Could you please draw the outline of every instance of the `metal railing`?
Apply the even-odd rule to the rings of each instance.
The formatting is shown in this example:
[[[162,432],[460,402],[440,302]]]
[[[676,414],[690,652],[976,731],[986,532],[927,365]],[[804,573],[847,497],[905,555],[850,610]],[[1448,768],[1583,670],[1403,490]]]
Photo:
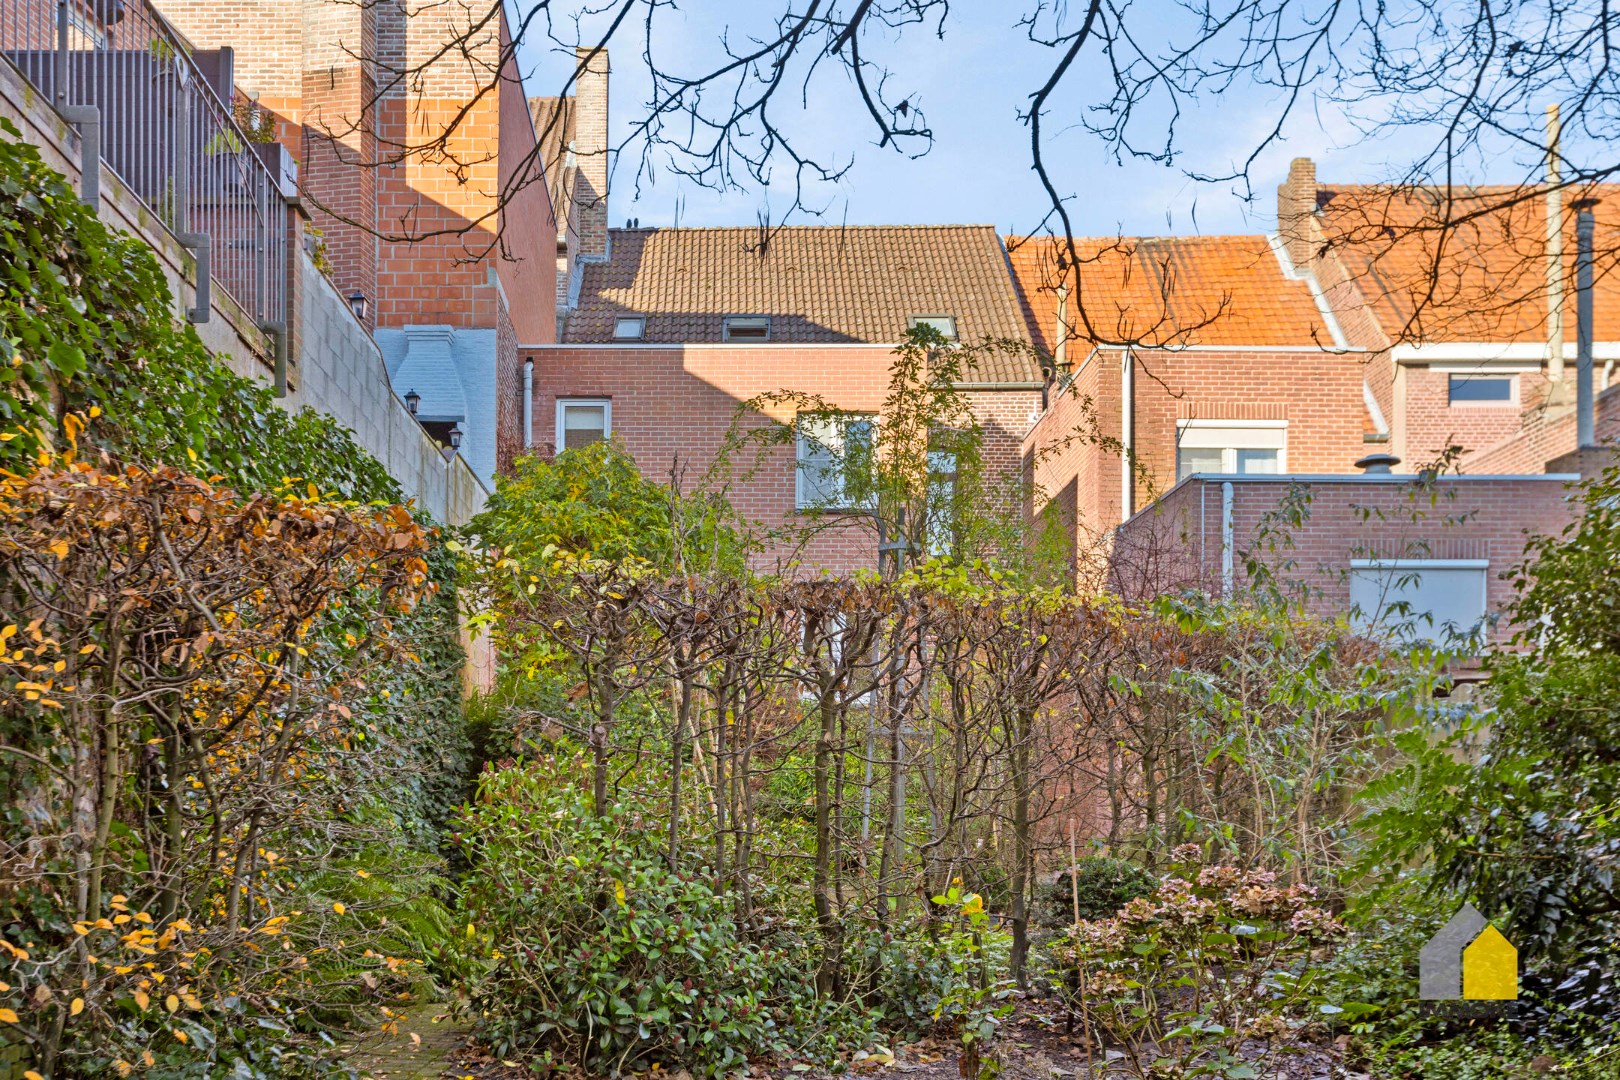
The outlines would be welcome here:
[[[80,125],[87,155],[98,148],[100,158],[197,257],[197,302],[189,317],[198,322],[208,319],[210,282],[217,282],[265,331],[283,331],[287,320],[289,209],[279,177],[266,164],[280,149],[254,143],[234,120],[228,51],[195,52],[146,0],[0,0],[0,50],[68,121]],[[95,169],[86,169],[85,200],[93,201],[98,182]]]

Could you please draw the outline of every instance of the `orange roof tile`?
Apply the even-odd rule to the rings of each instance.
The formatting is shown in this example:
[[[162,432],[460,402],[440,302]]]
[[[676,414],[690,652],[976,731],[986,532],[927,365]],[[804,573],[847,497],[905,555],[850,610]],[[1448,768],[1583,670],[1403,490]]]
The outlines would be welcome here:
[[[1057,285],[1069,285],[1068,324],[1078,339],[1089,344],[1133,343],[1152,346],[1223,345],[1333,347],[1335,342],[1306,284],[1285,275],[1268,239],[1264,235],[1154,238],[1076,239],[1079,273],[1058,271],[1068,256],[1066,243],[1050,237],[1007,238],[1007,245],[1026,314],[1038,343],[1049,352],[1056,346]]]
[[[1537,188],[1502,186],[1474,187],[1318,185],[1317,216],[1329,251],[1338,253],[1390,338],[1411,343],[1448,341],[1541,342],[1547,337],[1546,202]],[[1595,189],[1564,192],[1564,255],[1566,270],[1565,342],[1572,347],[1576,336],[1573,267],[1576,246],[1573,201],[1582,196],[1603,198],[1596,210],[1595,339],[1620,341],[1620,275],[1613,272],[1620,255],[1620,185],[1601,185]]]
[[[578,306],[566,317],[564,343],[611,342],[617,316],[644,315],[645,341],[653,343],[721,342],[726,315],[770,315],[770,343],[895,343],[905,338],[912,316],[954,316],[959,339],[967,343],[999,338],[1028,342],[1028,334],[998,234],[992,226],[787,226],[763,234],[759,228],[610,229],[610,260],[584,265]],[[987,382],[1034,382],[1042,378],[1033,356],[1004,358],[975,375]]]

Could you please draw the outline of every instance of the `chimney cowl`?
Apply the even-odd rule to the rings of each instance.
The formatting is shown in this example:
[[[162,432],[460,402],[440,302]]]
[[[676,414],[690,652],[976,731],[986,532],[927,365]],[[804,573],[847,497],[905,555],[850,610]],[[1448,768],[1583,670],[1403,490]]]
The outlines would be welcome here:
[[[1401,457],[1386,453],[1376,453],[1360,458],[1354,463],[1356,467],[1362,469],[1365,475],[1391,475],[1393,467],[1401,463]]]

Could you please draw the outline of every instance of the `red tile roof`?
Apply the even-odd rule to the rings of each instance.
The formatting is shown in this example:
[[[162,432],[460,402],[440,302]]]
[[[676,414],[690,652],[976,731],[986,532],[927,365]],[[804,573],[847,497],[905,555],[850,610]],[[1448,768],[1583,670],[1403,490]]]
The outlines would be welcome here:
[[[1540,342],[1547,339],[1546,203],[1540,190],[1531,187],[1317,186],[1318,219],[1330,252],[1338,252],[1390,339],[1414,343],[1447,341]],[[1573,201],[1583,195],[1603,198],[1596,210],[1596,272],[1595,339],[1620,341],[1620,274],[1613,272],[1620,257],[1620,185],[1603,185],[1591,190],[1564,192],[1564,257],[1566,265],[1565,342],[1573,346],[1576,336],[1573,267],[1576,246]]]
[[[709,343],[722,341],[726,315],[769,315],[771,344],[896,343],[906,337],[912,316],[953,316],[962,342],[1007,339],[1028,343],[1028,333],[1000,240],[993,226],[786,226],[763,233],[759,228],[610,229],[610,261],[584,264],[578,307],[567,316],[562,340],[566,343],[611,342],[618,316],[643,315],[647,343]],[[1034,382],[1042,377],[1033,356],[1003,358],[975,376],[987,382]]]
[[[1177,346],[1196,345],[1334,347],[1334,340],[1306,283],[1287,277],[1268,239],[1264,235],[1154,238],[1076,239],[1080,273],[1058,269],[1068,259],[1067,244],[1050,237],[1007,238],[1007,244],[1026,313],[1039,344],[1050,353],[1056,345],[1057,285],[1069,285],[1068,324],[1080,342]]]

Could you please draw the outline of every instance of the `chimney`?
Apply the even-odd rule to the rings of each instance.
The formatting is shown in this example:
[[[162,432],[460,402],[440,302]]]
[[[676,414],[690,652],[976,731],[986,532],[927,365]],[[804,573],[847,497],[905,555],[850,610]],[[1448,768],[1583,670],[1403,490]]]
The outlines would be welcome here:
[[[1311,158],[1294,158],[1290,164],[1287,180],[1278,190],[1278,230],[1290,260],[1298,271],[1311,271],[1315,250],[1314,215],[1317,209],[1317,185],[1315,164]]]
[[[1562,195],[1560,187],[1560,132],[1559,105],[1553,104],[1546,109],[1548,146],[1546,160],[1546,229],[1548,332],[1548,379],[1558,385],[1553,388],[1554,397],[1567,397],[1567,388],[1563,385],[1565,374],[1564,292],[1563,219]]]
[[[1355,462],[1355,467],[1362,469],[1364,475],[1388,475],[1392,474],[1393,467],[1400,464],[1401,458],[1390,454],[1378,453],[1363,457]]]
[[[607,256],[609,153],[609,58],[606,49],[595,51],[583,47],[576,50],[574,149],[577,168],[573,192],[571,215],[579,242],[579,255],[588,260]]]

